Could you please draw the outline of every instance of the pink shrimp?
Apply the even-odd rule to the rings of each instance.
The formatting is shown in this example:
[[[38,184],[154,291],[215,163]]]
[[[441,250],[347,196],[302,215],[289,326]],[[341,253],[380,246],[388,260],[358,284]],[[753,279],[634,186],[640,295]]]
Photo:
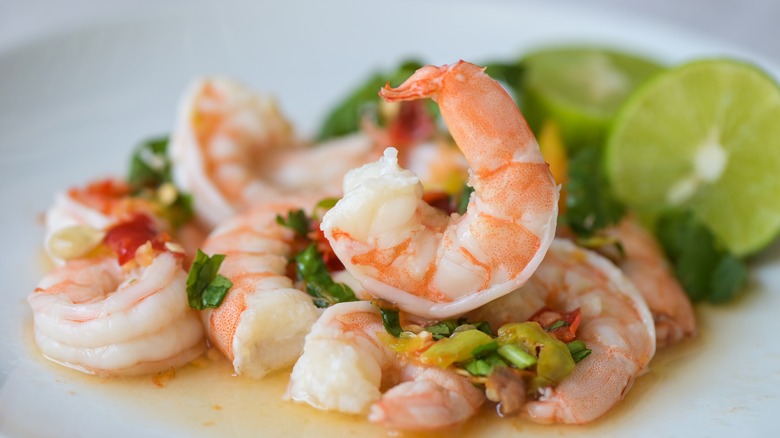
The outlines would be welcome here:
[[[633,218],[627,216],[617,226],[610,229],[608,233],[618,238],[624,249],[625,257],[619,258],[618,265],[635,285],[647,303],[654,318],[658,348],[673,344],[696,334],[696,319],[691,302],[680,284],[675,277],[658,243],[652,235]]]
[[[340,195],[338,183],[348,170],[363,164],[375,156],[373,140],[366,135],[358,134],[329,141],[312,148],[295,138],[292,126],[279,109],[274,99],[254,92],[234,81],[224,78],[203,78],[195,81],[185,94],[180,104],[178,120],[169,151],[172,163],[173,177],[178,186],[192,195],[198,219],[212,228],[222,221],[249,208],[255,203],[286,199],[289,195],[316,194],[320,198]]]
[[[475,414],[484,401],[484,395],[466,379],[452,371],[406,364],[378,338],[378,334],[385,331],[378,309],[366,301],[335,304],[326,310],[307,336],[303,353],[293,369],[285,398],[306,403],[323,410],[333,410],[354,414],[369,414],[369,420],[381,424],[390,430],[422,431],[438,429],[460,424]],[[381,389],[391,387],[383,394]]]
[[[373,294],[396,303],[404,311],[431,318],[444,318],[468,311],[516,289],[528,279],[541,261],[555,233],[558,190],[533,136],[514,102],[498,83],[490,78],[477,66],[462,61],[450,66],[421,68],[397,89],[385,88],[379,93],[388,101],[409,100],[430,97],[435,99],[454,139],[471,167],[470,183],[475,189],[465,215],[449,217],[422,201],[422,188],[416,175],[398,166],[396,151],[389,147],[381,160],[350,172],[344,179],[344,197],[324,217],[322,227],[335,252],[348,270]]]
[[[655,331],[651,314],[644,300],[627,277],[608,260],[591,251],[577,247],[569,241],[563,239],[554,241],[544,260],[528,283],[521,288],[474,311],[468,317],[474,320],[487,320],[494,328],[510,322],[527,320],[543,306],[567,313],[579,308],[582,317],[577,336],[593,352],[575,366],[574,372],[556,386],[542,389],[536,400],[528,402],[524,407],[525,413],[532,421],[543,423],[585,423],[600,417],[623,398],[636,378],[644,372],[655,351]]]
[[[203,251],[208,254],[224,254],[225,258],[219,272],[232,281],[233,285],[219,308],[202,311],[207,331],[211,343],[230,359],[237,373],[260,379],[269,372],[292,364],[301,353],[304,338],[319,314],[309,295],[294,287],[292,281],[286,274],[293,236],[292,230],[276,223],[276,216],[298,208],[303,204],[291,202],[285,203],[263,204],[224,222],[211,233],[204,244]]]
[[[36,289],[27,299],[33,310],[35,340],[44,355],[51,360],[86,373],[108,376],[152,373],[183,365],[201,355],[205,349],[203,329],[196,312],[188,307],[185,286],[187,275],[181,265],[181,257],[168,252],[159,252],[152,260],[120,266],[115,256],[105,256],[71,260],[43,278]]]

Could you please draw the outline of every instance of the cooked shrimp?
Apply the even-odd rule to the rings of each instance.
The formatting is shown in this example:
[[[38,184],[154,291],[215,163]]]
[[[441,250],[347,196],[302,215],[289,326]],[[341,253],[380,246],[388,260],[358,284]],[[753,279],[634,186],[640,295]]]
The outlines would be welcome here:
[[[471,166],[470,184],[475,190],[465,215],[450,217],[422,202],[422,188],[415,174],[398,167],[396,150],[388,147],[382,159],[350,172],[344,179],[344,197],[323,218],[322,227],[335,252],[348,270],[375,295],[396,303],[404,311],[431,318],[444,318],[465,312],[518,288],[529,278],[541,261],[555,233],[558,190],[531,132],[513,101],[500,85],[475,65],[461,61],[453,66],[423,67],[397,89],[385,88],[379,93],[388,101],[409,100],[427,97],[435,99],[455,141]]]
[[[185,286],[187,274],[181,267],[181,258],[169,252],[161,252],[146,266],[131,268],[120,266],[115,256],[107,256],[72,260],[45,276],[28,299],[33,311],[35,340],[44,355],[51,360],[86,373],[101,375],[132,375],[152,373],[183,365],[201,355],[205,349],[203,329],[197,313],[188,307]]]
[[[373,142],[366,136],[358,135],[335,140],[310,148],[295,140],[291,125],[281,113],[274,100],[251,91],[238,83],[222,78],[209,78],[196,81],[186,93],[180,105],[178,122],[169,151],[173,165],[173,174],[176,184],[193,196],[196,213],[201,220],[212,227],[258,202],[283,199],[291,193],[316,192],[320,198],[340,194],[338,183],[347,171],[372,159]]]
[[[610,229],[608,233],[618,238],[624,250],[626,256],[619,259],[618,265],[633,283],[646,301],[655,321],[657,347],[670,345],[696,334],[696,320],[691,302],[680,284],[675,277],[658,243],[652,234],[631,217],[626,217],[617,226]]]
[[[475,320],[486,320],[495,328],[509,322],[526,320],[544,306],[564,312],[580,309],[582,317],[577,336],[593,353],[577,364],[573,372],[557,386],[541,390],[538,399],[525,404],[525,412],[533,421],[543,423],[585,423],[600,417],[624,397],[636,377],[644,372],[655,351],[655,331],[651,314],[641,296],[630,281],[609,261],[593,252],[578,247],[566,240],[555,240],[542,263],[534,275],[523,287],[472,312],[469,317]]]
[[[292,364],[301,353],[305,336],[319,314],[309,295],[293,287],[293,281],[285,275],[290,253],[293,231],[276,223],[276,214],[285,214],[290,210],[300,208],[300,203],[261,204],[244,214],[236,216],[224,222],[212,232],[204,244],[203,251],[208,254],[222,254],[226,255],[219,272],[232,281],[233,285],[219,308],[202,311],[210,341],[233,363],[236,373],[260,379],[269,372]]]
[[[326,310],[307,336],[303,353],[293,369],[285,398],[298,402],[304,402],[323,410],[333,410],[354,414],[364,414],[370,411],[369,420],[379,423],[392,430],[431,430],[458,424],[470,418],[484,401],[484,396],[464,378],[450,371],[434,368],[422,368],[401,363],[396,354],[383,344],[377,334],[385,331],[378,309],[365,301],[336,304]],[[382,395],[381,388],[393,387]]]

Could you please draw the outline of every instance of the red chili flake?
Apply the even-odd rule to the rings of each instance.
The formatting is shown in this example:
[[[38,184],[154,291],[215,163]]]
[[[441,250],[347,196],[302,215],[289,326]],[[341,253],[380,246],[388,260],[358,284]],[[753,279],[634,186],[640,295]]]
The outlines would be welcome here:
[[[317,249],[322,255],[323,260],[329,272],[333,272],[343,270],[345,269],[343,264],[336,255],[320,227],[320,223],[317,221],[310,221],[310,230],[308,234],[309,239],[317,245]]]
[[[402,152],[410,146],[430,138],[434,135],[436,130],[434,121],[425,106],[425,102],[420,100],[415,101],[401,102],[398,115],[387,125],[387,132],[390,143]],[[398,153],[403,159],[406,154]]]
[[[552,310],[548,307],[544,307],[531,316],[528,321],[538,322],[542,328],[562,342],[572,342],[576,337],[576,333],[581,321],[581,312],[579,308],[567,313],[562,313]]]
[[[77,187],[71,188],[68,192],[69,196],[83,204],[95,209],[104,213],[108,213],[115,204],[125,197],[130,195],[131,189],[127,183],[114,179],[109,178],[92,182],[83,187]]]
[[[425,191],[422,198],[424,202],[434,207],[443,211],[448,214],[454,213],[457,207],[453,201],[453,198],[445,192],[441,191]]]
[[[165,250],[166,235],[159,232],[151,218],[143,214],[137,214],[129,219],[115,225],[108,230],[103,243],[112,249],[117,255],[120,266],[131,260],[135,257],[136,250],[147,242],[151,242],[154,249],[162,251]]]

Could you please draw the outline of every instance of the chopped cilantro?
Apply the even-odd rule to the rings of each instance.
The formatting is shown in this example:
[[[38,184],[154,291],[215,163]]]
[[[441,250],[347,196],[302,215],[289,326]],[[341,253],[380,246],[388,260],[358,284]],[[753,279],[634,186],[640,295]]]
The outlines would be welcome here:
[[[386,301],[377,299],[371,301],[372,305],[376,306],[379,310],[382,318],[383,324],[387,332],[396,338],[400,336],[401,332],[403,331],[400,323],[399,310]]]
[[[128,176],[128,181],[134,193],[136,193],[145,188],[155,188],[161,185],[162,183],[171,181],[170,170],[171,172],[171,165],[166,153],[169,139],[166,137],[159,137],[142,142],[136,148],[131,158],[130,168]]]
[[[307,248],[295,256],[296,267],[298,278],[305,282],[306,290],[313,298],[314,304],[318,307],[323,308],[339,302],[357,301],[357,297],[348,285],[334,282],[329,273],[320,253],[318,251],[315,243],[311,243]]]
[[[561,223],[567,225],[580,237],[590,237],[603,228],[616,223],[622,218],[625,212],[625,207],[612,196],[608,183],[601,170],[601,151],[597,148],[584,148],[572,157],[569,162],[569,179],[566,185],[566,211],[558,218]]]
[[[198,310],[202,310],[206,308],[216,308],[221,304],[228,291],[232,286],[232,282],[225,277],[217,273],[223,261],[225,256],[221,254],[216,254],[210,257],[198,249],[196,257],[192,264],[186,283],[186,288],[190,307]]]
[[[557,321],[551,325],[543,329],[548,332],[553,331],[554,331],[562,327],[567,326],[570,324],[565,321],[561,320]]]
[[[292,210],[288,212],[287,219],[277,213],[276,222],[281,225],[289,228],[295,231],[296,235],[302,238],[306,238],[309,230],[311,220],[302,209]]]
[[[167,155],[168,137],[159,137],[142,142],[135,149],[132,155],[127,180],[134,196],[149,198],[156,202],[160,207],[159,214],[170,223],[172,228],[177,229],[191,220],[194,216],[193,200],[191,196],[175,190],[175,197],[172,201],[162,202],[155,196],[156,191],[165,184],[172,184],[171,169],[171,164]]]
[[[743,287],[747,278],[747,268],[743,261],[728,253],[726,249],[718,243],[712,232],[696,219],[692,212],[677,211],[666,213],[659,218],[656,227],[658,237],[673,266],[677,277],[692,301],[724,302],[734,297]]]

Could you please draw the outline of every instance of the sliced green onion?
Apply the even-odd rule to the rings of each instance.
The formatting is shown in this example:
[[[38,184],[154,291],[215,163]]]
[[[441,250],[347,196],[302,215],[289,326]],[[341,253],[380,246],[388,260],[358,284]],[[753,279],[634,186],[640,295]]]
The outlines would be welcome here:
[[[584,342],[580,340],[576,340],[570,342],[566,344],[568,348],[575,363],[577,363],[592,353],[592,350],[586,348],[586,346]]]
[[[504,358],[519,369],[525,369],[536,364],[538,360],[533,356],[514,344],[507,344],[499,347],[497,351],[499,355]]]

